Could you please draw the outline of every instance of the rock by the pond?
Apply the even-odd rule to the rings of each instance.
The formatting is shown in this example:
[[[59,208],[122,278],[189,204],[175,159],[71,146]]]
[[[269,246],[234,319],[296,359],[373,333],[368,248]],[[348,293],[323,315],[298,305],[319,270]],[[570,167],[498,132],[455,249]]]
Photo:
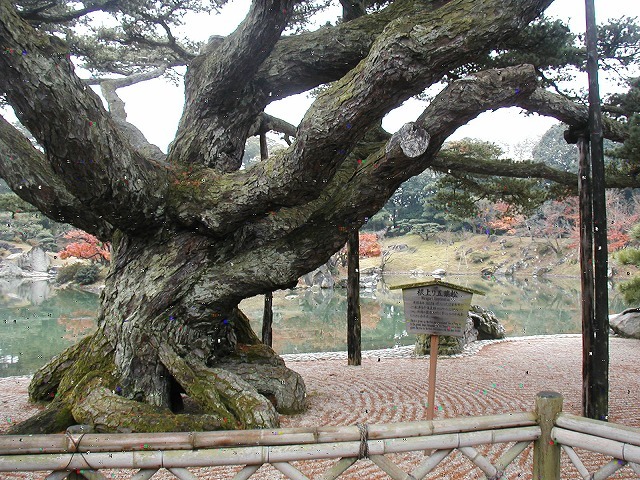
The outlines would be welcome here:
[[[325,264],[319,267],[315,270],[304,275],[300,280],[301,286],[312,287],[316,286],[322,288],[333,288],[335,283],[333,276],[328,266]]]
[[[438,344],[438,355],[452,355],[461,353],[466,345],[477,340],[496,339],[505,337],[505,329],[499,322],[494,313],[481,307],[476,305],[472,305],[468,314],[464,336],[460,337],[450,336],[440,336]],[[422,334],[416,335],[415,352],[418,355],[425,355],[430,353],[430,335]]]
[[[640,339],[640,308],[630,308],[618,314],[610,315],[609,320],[610,328],[617,334],[623,337],[630,338]]]
[[[9,277],[20,278],[26,276],[25,272],[19,267],[13,263],[5,262],[0,263],[0,277]]]
[[[23,253],[17,260],[17,266],[26,271],[46,275],[51,265],[51,261],[45,252],[41,247],[35,246],[29,252]]]
[[[468,317],[473,321],[474,325],[478,332],[477,340],[499,339],[505,337],[505,328],[499,321],[494,313],[477,305],[471,305]]]

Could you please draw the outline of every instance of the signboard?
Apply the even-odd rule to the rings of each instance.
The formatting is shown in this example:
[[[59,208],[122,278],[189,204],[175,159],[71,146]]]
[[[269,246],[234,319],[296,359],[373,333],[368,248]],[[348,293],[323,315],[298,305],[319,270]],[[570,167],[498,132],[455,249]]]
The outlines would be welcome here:
[[[436,285],[409,289],[403,289],[403,297],[406,322],[406,332],[413,334],[427,334],[457,336],[463,336],[466,327],[467,315],[471,303],[472,293],[464,292]]]
[[[458,336],[463,336],[466,326],[467,316],[470,306],[473,293],[485,295],[480,291],[444,282],[438,280],[389,287],[392,289],[402,288],[406,322],[406,329],[408,333],[431,335],[429,380],[428,387],[427,420],[433,420],[435,405],[435,390],[439,335]]]
[[[455,336],[463,336],[466,326],[467,316],[470,306],[473,293],[483,294],[482,292],[436,280],[427,282],[399,286],[390,288],[402,288],[406,323],[406,332],[414,334],[425,334]]]

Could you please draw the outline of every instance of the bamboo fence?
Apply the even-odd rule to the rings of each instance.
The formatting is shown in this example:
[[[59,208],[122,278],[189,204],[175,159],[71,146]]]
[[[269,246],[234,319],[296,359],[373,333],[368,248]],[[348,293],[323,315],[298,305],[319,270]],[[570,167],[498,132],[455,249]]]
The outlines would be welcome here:
[[[73,472],[80,472],[89,480],[105,478],[99,469],[139,469],[132,478],[136,480],[148,480],[160,469],[165,469],[181,480],[192,480],[196,478],[187,467],[243,466],[233,480],[246,480],[264,464],[270,464],[291,480],[309,480],[290,461],[339,459],[318,479],[333,480],[361,458],[368,458],[394,480],[423,479],[455,450],[470,460],[489,478],[499,478],[510,463],[534,441],[534,476],[548,480],[560,478],[560,452],[564,451],[584,478],[604,479],[626,465],[640,475],[640,430],[561,413],[562,397],[552,392],[541,392],[536,399],[536,413],[529,412],[402,423],[305,428],[292,428],[239,431],[139,434],[106,434],[10,435],[0,436],[0,472],[15,471],[53,471],[46,480],[62,480]],[[385,455],[390,454],[425,450],[431,451],[409,475]],[[613,460],[591,475],[583,465],[575,449],[583,449],[611,456]],[[492,462],[481,454],[476,447],[496,443],[511,444],[497,461]]]

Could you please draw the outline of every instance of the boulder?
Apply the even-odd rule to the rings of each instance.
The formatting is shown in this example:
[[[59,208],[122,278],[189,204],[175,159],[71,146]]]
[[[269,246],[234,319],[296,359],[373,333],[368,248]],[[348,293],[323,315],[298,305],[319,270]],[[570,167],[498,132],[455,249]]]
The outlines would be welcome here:
[[[51,261],[45,252],[41,247],[35,246],[28,252],[24,253],[17,258],[17,266],[28,272],[39,273],[45,275],[47,274],[51,263]]]
[[[304,275],[301,279],[302,286],[311,287],[329,288],[333,288],[335,284],[335,281],[331,272],[327,264],[323,264],[315,270]]]
[[[622,313],[611,315],[609,317],[610,328],[617,334],[623,337],[630,338],[640,339],[640,308],[633,308],[623,311]]]
[[[468,315],[478,332],[477,340],[499,339],[505,337],[505,328],[500,323],[495,314],[491,311],[485,309],[477,305],[472,305]]]
[[[4,263],[0,263],[0,277],[12,277],[17,278],[26,277],[25,272],[21,268],[16,265],[12,263],[6,262],[2,262]]]

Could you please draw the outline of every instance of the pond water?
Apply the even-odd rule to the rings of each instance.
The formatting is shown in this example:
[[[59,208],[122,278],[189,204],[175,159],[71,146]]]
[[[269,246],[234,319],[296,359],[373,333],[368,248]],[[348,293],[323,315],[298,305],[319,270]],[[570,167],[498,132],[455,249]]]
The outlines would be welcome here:
[[[57,290],[45,281],[0,280],[0,377],[31,374],[49,359],[95,328],[94,318],[99,299],[97,295],[73,289]],[[580,332],[579,283],[578,278],[518,279],[487,280],[474,276],[447,276],[447,281],[486,292],[484,296],[475,295],[472,302],[493,311],[505,326],[508,336],[521,336]],[[346,350],[346,290],[297,289],[274,292],[274,318],[273,329],[274,349],[280,353],[298,353]],[[387,286],[413,282],[417,279],[406,277],[387,277],[373,289],[361,291],[362,350],[385,348],[413,344],[414,336],[405,332],[401,290],[390,291]],[[260,333],[263,304],[263,296],[244,300],[240,307],[251,318],[254,330]],[[610,290],[610,313],[616,313],[626,308],[616,290]]]

